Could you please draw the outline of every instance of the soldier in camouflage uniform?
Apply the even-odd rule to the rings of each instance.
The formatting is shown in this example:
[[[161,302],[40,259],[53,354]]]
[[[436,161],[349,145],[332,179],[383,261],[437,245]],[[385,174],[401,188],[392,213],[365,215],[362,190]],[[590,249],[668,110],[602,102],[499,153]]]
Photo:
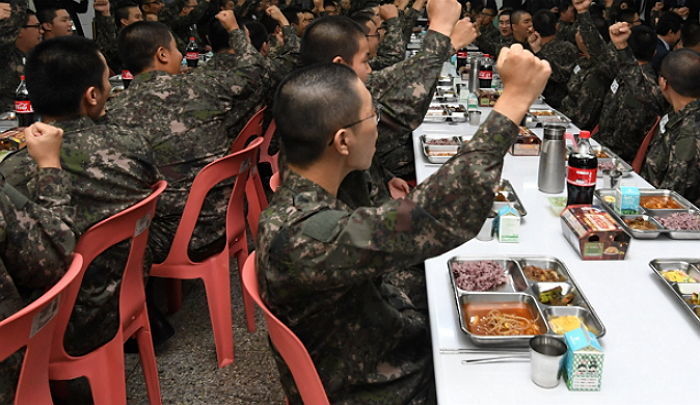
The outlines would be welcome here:
[[[576,11],[571,0],[562,0],[559,5],[559,19],[557,25],[557,38],[571,43],[576,45],[575,35],[577,30],[576,23]]]
[[[517,46],[502,52],[498,67],[504,80],[505,92],[471,142],[462,145],[458,154],[405,198],[390,201],[378,207],[352,209],[336,198],[340,178],[352,170],[368,167],[377,137],[376,118],[370,94],[348,69],[337,65],[323,65],[294,74],[283,86],[275,103],[275,113],[289,165],[282,185],[261,217],[257,249],[258,276],[262,297],[273,312],[296,333],[310,353],[332,404],[434,404],[428,313],[413,302],[410,293],[384,281],[384,276],[448,251],[473,237],[479,230],[491,206],[493,191],[500,177],[504,154],[516,137],[517,125],[546,82],[550,67]],[[282,382],[290,403],[299,404],[300,400],[289,371],[277,355]],[[326,115],[312,113],[329,101],[333,103]]]
[[[648,152],[642,174],[651,184],[658,188],[671,189],[681,194],[695,205],[700,207],[700,91],[698,85],[700,81],[700,54],[688,49],[684,49],[670,52],[662,63],[659,82],[662,93],[673,107],[673,113],[669,114],[668,119],[653,140]]]
[[[80,37],[71,36],[48,41],[37,46],[27,63],[29,94],[44,94],[41,98],[31,97],[36,111],[65,132],[61,153],[62,166],[69,175],[72,183],[70,190],[72,205],[77,213],[71,226],[77,237],[82,235],[90,226],[123,210],[150,195],[152,185],[161,178],[153,163],[152,152],[139,132],[109,124],[104,116],[104,105],[111,89],[108,79],[107,67],[94,42]],[[118,328],[118,289],[124,263],[128,253],[128,243],[122,243],[104,253],[86,271],[66,335],[65,346],[69,354],[79,355],[90,351],[111,339]],[[0,166],[0,171],[13,186],[26,195],[29,178],[36,170],[36,165],[24,149],[7,157]],[[64,77],[69,75],[91,78],[80,81],[59,83],[55,76]],[[80,100],[69,99],[68,94],[74,94],[75,86],[83,86]],[[104,71],[98,83],[91,83],[95,69]],[[86,112],[75,111],[82,105]],[[92,100],[93,89],[98,98]]]
[[[400,15],[401,23],[401,29],[403,33],[403,39],[407,45],[410,39],[413,29],[416,25],[418,19],[422,14],[425,7],[426,0],[416,0],[411,7],[401,11]]]
[[[179,50],[184,51],[187,45],[189,37],[193,36],[197,39],[197,43],[201,46],[202,42],[198,35],[197,30],[193,28],[197,22],[202,18],[209,6],[209,0],[176,0],[170,3],[166,3],[165,8],[158,14],[158,21],[163,23],[169,26],[174,35]],[[198,3],[193,8],[187,1],[195,1]]]
[[[655,36],[649,28],[641,26],[632,28],[626,23],[617,23],[608,29],[615,49],[609,48],[604,54],[592,54],[600,71],[613,81],[604,99],[600,117],[597,140],[629,163],[633,160],[645,134],[650,129],[657,117],[667,108],[656,82],[656,75],[650,63],[655,47]],[[588,46],[600,40],[598,32],[594,30],[582,30],[581,34]],[[630,36],[635,47],[634,51],[627,43]]]
[[[552,69],[552,74],[546,87],[543,93],[546,102],[551,106],[555,108],[559,108],[566,94],[566,87],[578,57],[578,50],[573,44],[561,40],[556,37],[556,17],[550,10],[539,10],[533,17],[533,26],[536,32],[528,41],[531,49],[537,56],[548,61]]]
[[[61,131],[42,131],[42,124],[36,124],[39,130],[28,133],[26,137],[29,154],[35,159],[38,169],[32,175],[29,187],[32,196],[25,196],[0,177],[0,321],[4,320],[37,298],[60,279],[67,267],[69,257],[75,245],[75,238],[70,226],[73,216],[69,193],[70,181],[68,174],[60,169],[59,157],[61,141]],[[0,361],[0,403],[7,404],[12,402],[23,355],[20,351]],[[40,131],[42,136],[33,136]]]
[[[582,8],[577,20],[580,33],[576,33],[576,41],[582,54],[573,70],[567,86],[567,94],[560,105],[560,111],[572,120],[577,127],[587,130],[591,130],[598,124],[604,97],[610,86],[612,79],[602,69],[597,60],[608,55],[608,49],[601,36],[597,34],[598,30],[587,10]],[[602,17],[597,17],[601,25],[606,25]],[[588,44],[583,40],[584,36],[583,32],[586,32],[585,37],[590,39]],[[604,33],[608,36],[607,27]]]
[[[228,153],[231,144],[249,118],[259,109],[267,85],[263,58],[250,43],[238,25],[232,11],[223,11],[216,15],[229,32],[230,48],[235,51],[237,57],[225,59],[232,63],[218,70],[211,68],[197,69],[186,75],[178,74],[182,56],[176,47],[158,45],[168,56],[166,63],[159,59],[160,51],[152,56],[148,66],[139,63],[140,55],[130,52],[137,48],[134,44],[142,41],[172,38],[166,26],[155,22],[139,22],[123,28],[119,45],[123,63],[136,76],[129,88],[109,105],[110,122],[145,135],[149,150],[153,151],[155,163],[169,184],[159,201],[156,219],[151,227],[151,245],[156,263],[164,260],[168,252],[194,178],[202,168]],[[196,261],[223,248],[225,215],[230,187],[223,183],[213,189],[205,201],[190,246],[190,251]]]
[[[13,111],[13,102],[16,90],[20,82],[20,77],[24,71],[23,59],[28,51],[41,40],[41,30],[38,20],[35,15],[27,16],[27,0],[12,0],[9,5],[10,15],[4,18],[0,18],[0,51],[2,58],[0,65],[0,112]],[[20,50],[17,45],[20,34],[26,37],[24,41],[27,45],[24,50]]]
[[[380,7],[380,15],[383,20],[381,27],[376,27],[374,34],[379,36],[380,41],[375,55],[370,61],[371,68],[376,71],[400,62],[404,60],[407,43],[403,30],[402,22],[395,5],[384,5]],[[379,33],[380,28],[386,32],[382,37]],[[373,19],[371,24],[375,24]],[[368,36],[373,34],[369,33]]]

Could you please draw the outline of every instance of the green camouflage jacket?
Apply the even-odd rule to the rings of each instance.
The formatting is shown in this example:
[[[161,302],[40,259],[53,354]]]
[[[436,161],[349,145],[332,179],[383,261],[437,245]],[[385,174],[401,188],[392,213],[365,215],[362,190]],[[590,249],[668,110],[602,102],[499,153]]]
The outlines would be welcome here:
[[[580,57],[577,64],[573,68],[571,76],[567,85],[567,96],[562,100],[560,111],[572,120],[577,127],[591,131],[598,123],[604,97],[609,88],[611,81],[607,76],[601,73],[599,67],[590,59],[584,57]]]
[[[373,70],[376,71],[400,62],[404,60],[407,42],[402,30],[402,22],[399,16],[386,20],[383,25],[386,30],[385,36],[379,45],[377,52],[377,56],[370,60],[370,65]]]
[[[0,112],[11,111],[14,109],[14,99],[16,90],[20,82],[20,77],[24,72],[24,66],[23,59],[26,55],[15,47],[15,41],[21,27],[25,24],[27,5],[26,0],[10,0],[11,9],[11,13],[10,17],[0,20],[0,52],[2,55],[2,62],[0,62]]]
[[[335,404],[428,404],[428,393],[432,387],[432,364],[427,311],[411,299],[411,293],[400,288],[401,282],[386,282],[386,276],[445,252],[469,240],[478,232],[492,205],[493,190],[500,178],[504,154],[517,135],[517,125],[494,111],[471,141],[463,144],[458,154],[403,199],[392,200],[380,206],[351,209],[319,186],[291,171],[285,175],[282,185],[261,217],[257,247],[257,264],[261,295],[273,312],[296,333],[309,351],[331,402]],[[290,375],[277,356],[284,388],[291,403],[301,403]]]
[[[567,93],[567,84],[578,57],[578,52],[577,47],[568,42],[560,40],[555,37],[553,40],[543,45],[537,56],[549,62],[552,70],[552,72],[543,93],[546,102],[551,106],[558,109]]]

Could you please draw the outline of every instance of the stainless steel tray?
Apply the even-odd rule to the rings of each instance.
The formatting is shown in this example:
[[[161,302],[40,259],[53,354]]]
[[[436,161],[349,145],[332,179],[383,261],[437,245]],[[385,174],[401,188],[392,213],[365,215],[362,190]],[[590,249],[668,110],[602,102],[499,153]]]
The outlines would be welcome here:
[[[621,214],[616,210],[613,202],[607,201],[610,197],[615,198],[615,189],[599,189],[595,191],[595,195],[604,209],[610,213],[620,224],[623,229],[629,234],[635,238],[640,239],[653,239],[658,237],[663,234],[673,239],[700,239],[700,230],[676,230],[665,227],[658,219],[678,213],[689,213],[700,216],[700,210],[689,201],[673,190],[657,189],[640,189],[640,198],[654,196],[672,198],[683,207],[679,209],[651,209],[640,206],[636,215]],[[643,217],[659,227],[657,230],[643,230],[631,228],[624,219]]]
[[[435,123],[439,123],[448,121],[453,122],[466,122],[468,119],[467,114],[467,110],[463,105],[452,103],[450,104],[442,103],[432,104],[431,105],[423,120],[424,122]]]
[[[462,142],[460,138],[450,134],[443,134],[432,133],[428,134],[424,134],[420,136],[421,146],[426,159],[431,163],[436,164],[441,164],[446,162],[456,154]],[[433,139],[448,139],[454,143],[454,145],[432,145],[427,142]]]
[[[700,326],[700,305],[695,305],[690,302],[693,293],[700,294],[700,258],[680,258],[678,259],[656,259],[649,262],[654,274],[660,279],[662,283],[668,287],[680,301],[682,305],[696,322]],[[691,276],[697,279],[698,283],[679,283],[666,280],[663,276],[663,271],[673,269],[682,270]]]
[[[605,154],[607,157],[598,156],[598,165],[599,165],[597,173],[598,177],[602,177],[604,174],[609,173],[609,169],[604,169],[604,167],[613,164],[621,172],[623,177],[631,176],[633,169],[630,164],[625,161],[613,152],[607,147],[600,145],[592,145],[592,150],[598,155]],[[571,145],[567,145],[567,154],[571,153],[572,149]]]
[[[507,193],[506,197],[508,201],[503,202],[495,201],[494,199],[493,210],[496,212],[505,205],[510,205],[514,207],[518,212],[521,217],[525,217],[527,215],[527,211],[524,206],[520,200],[511,183],[506,179],[501,179],[501,180],[495,193],[494,192],[494,196],[500,192]]]
[[[590,331],[598,337],[604,336],[606,329],[602,322],[564,264],[556,258],[543,256],[525,257],[496,256],[488,257],[470,257],[459,256],[451,258],[448,262],[448,267],[455,297],[460,326],[463,331],[476,346],[526,346],[532,335],[498,336],[490,336],[476,335],[469,330],[466,305],[470,303],[503,303],[507,302],[524,303],[531,306],[531,310],[540,317],[539,322],[546,334],[555,334],[549,320],[551,316],[578,316]],[[458,287],[452,268],[455,263],[463,262],[486,261],[494,261],[502,265],[506,279],[505,283],[488,291],[471,291],[462,289]],[[564,306],[547,305],[540,302],[540,292],[546,291],[560,286],[564,294],[571,292],[575,295],[570,305]],[[552,282],[542,282],[528,278],[523,269],[527,266],[534,266],[551,269],[560,275],[560,281]]]
[[[558,111],[551,108],[531,108],[526,115],[525,120],[525,126],[529,128],[534,127],[542,126],[546,124],[560,124],[569,127],[571,124],[571,120]],[[552,115],[536,115],[539,113],[547,113]]]

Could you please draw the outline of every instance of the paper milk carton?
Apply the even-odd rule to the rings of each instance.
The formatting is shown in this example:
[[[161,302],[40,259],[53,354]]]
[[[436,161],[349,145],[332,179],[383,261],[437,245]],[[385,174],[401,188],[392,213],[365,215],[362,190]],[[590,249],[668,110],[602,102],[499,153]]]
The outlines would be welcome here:
[[[573,391],[600,391],[604,356],[603,350],[596,337],[584,328],[579,328],[565,333],[565,339],[567,346],[567,351],[564,368],[567,387]]]
[[[521,221],[521,218],[517,210],[512,205],[505,205],[498,210],[494,225],[498,238],[498,242],[508,242],[515,243],[519,242],[519,233]]]
[[[639,213],[640,199],[640,192],[638,187],[623,186],[616,189],[616,196],[615,205],[616,211],[624,215],[635,215]]]

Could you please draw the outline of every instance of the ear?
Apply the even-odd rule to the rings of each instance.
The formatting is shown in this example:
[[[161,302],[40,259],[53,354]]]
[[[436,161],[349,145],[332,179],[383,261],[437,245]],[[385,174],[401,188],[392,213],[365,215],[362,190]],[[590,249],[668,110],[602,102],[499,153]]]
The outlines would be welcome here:
[[[53,26],[52,25],[51,23],[44,22],[46,23],[41,23],[41,25],[42,29],[46,32],[48,32],[53,31],[49,28]]]
[[[98,90],[95,86],[91,86],[86,89],[83,97],[85,102],[88,106],[93,106],[97,105],[99,97],[98,93],[99,89]]]
[[[127,19],[123,18],[120,19],[120,24],[124,27],[125,27],[128,21]]]
[[[665,77],[659,76],[658,79],[658,83],[661,90],[664,91],[668,89],[668,83]]]
[[[348,140],[349,132],[346,128],[340,128],[333,136],[333,141],[332,145],[339,154],[343,156],[349,156],[349,144]]]
[[[161,46],[157,50],[155,56],[156,61],[160,64],[167,64],[170,58],[170,54],[169,50]]]
[[[331,62],[333,63],[342,64],[348,65],[348,64],[344,59],[343,57],[339,56],[335,56],[332,60]]]

